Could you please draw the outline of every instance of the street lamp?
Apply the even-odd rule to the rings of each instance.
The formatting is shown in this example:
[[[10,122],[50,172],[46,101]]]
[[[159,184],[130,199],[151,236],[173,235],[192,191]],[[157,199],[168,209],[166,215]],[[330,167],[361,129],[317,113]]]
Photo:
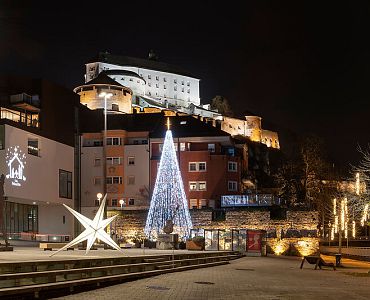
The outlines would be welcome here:
[[[99,203],[100,206],[100,201],[103,195],[101,195],[103,194],[99,192],[98,194],[97,192],[97,196]]]
[[[121,198],[119,201],[121,208],[122,209],[124,202],[123,198],[122,200]]]
[[[100,98],[104,98],[104,130],[103,141],[104,161],[103,165],[104,169],[103,171],[104,177],[104,191],[105,195],[107,193],[106,182],[106,170],[107,164],[106,166],[107,154],[106,146],[107,132],[107,99],[108,99],[114,95],[112,93],[102,92],[98,95]]]

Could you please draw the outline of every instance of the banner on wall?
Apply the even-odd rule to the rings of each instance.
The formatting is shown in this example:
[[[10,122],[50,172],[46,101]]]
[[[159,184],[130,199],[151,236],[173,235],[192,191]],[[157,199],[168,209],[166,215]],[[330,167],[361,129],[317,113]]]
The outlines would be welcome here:
[[[259,231],[254,231],[248,230],[248,234],[247,232],[248,237],[247,250],[249,252],[261,252],[262,247],[261,249],[262,233]]]

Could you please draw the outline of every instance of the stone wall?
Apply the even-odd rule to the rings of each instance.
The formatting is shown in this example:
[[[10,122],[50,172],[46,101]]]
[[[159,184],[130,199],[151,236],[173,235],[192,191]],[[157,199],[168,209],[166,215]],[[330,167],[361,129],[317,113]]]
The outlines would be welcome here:
[[[278,232],[285,231],[291,228],[299,230],[313,230],[317,229],[318,221],[318,211],[287,211],[286,218],[284,219],[275,220],[270,218],[270,212],[266,210],[229,209],[225,210],[225,216],[224,220],[212,221],[212,217],[213,211],[208,209],[201,209],[197,210],[190,210],[194,229],[243,229],[275,230]],[[135,211],[108,211],[108,217],[118,213],[120,214],[112,224],[112,228],[115,228],[118,237],[123,237],[131,240],[135,237],[143,237],[146,218],[148,211],[140,210]]]

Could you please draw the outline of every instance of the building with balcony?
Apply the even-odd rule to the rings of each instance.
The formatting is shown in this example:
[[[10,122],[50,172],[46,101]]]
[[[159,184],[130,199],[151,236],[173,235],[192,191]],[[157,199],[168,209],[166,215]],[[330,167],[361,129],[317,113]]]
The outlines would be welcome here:
[[[73,217],[62,205],[75,206],[74,188],[75,160],[74,144],[75,140],[75,109],[79,105],[78,98],[73,92],[45,80],[8,76],[0,76],[0,108],[1,112],[0,127],[0,174],[4,174],[5,218],[6,230],[10,238],[26,238],[30,239],[45,238],[57,241],[63,240],[73,234]]]

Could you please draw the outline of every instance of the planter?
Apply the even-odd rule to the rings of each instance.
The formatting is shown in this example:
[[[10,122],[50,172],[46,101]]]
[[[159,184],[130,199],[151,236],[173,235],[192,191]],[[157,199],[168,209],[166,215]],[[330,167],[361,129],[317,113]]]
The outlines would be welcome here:
[[[202,244],[198,244],[193,241],[189,240],[191,241],[186,241],[186,249],[189,250],[204,250],[204,245]]]

